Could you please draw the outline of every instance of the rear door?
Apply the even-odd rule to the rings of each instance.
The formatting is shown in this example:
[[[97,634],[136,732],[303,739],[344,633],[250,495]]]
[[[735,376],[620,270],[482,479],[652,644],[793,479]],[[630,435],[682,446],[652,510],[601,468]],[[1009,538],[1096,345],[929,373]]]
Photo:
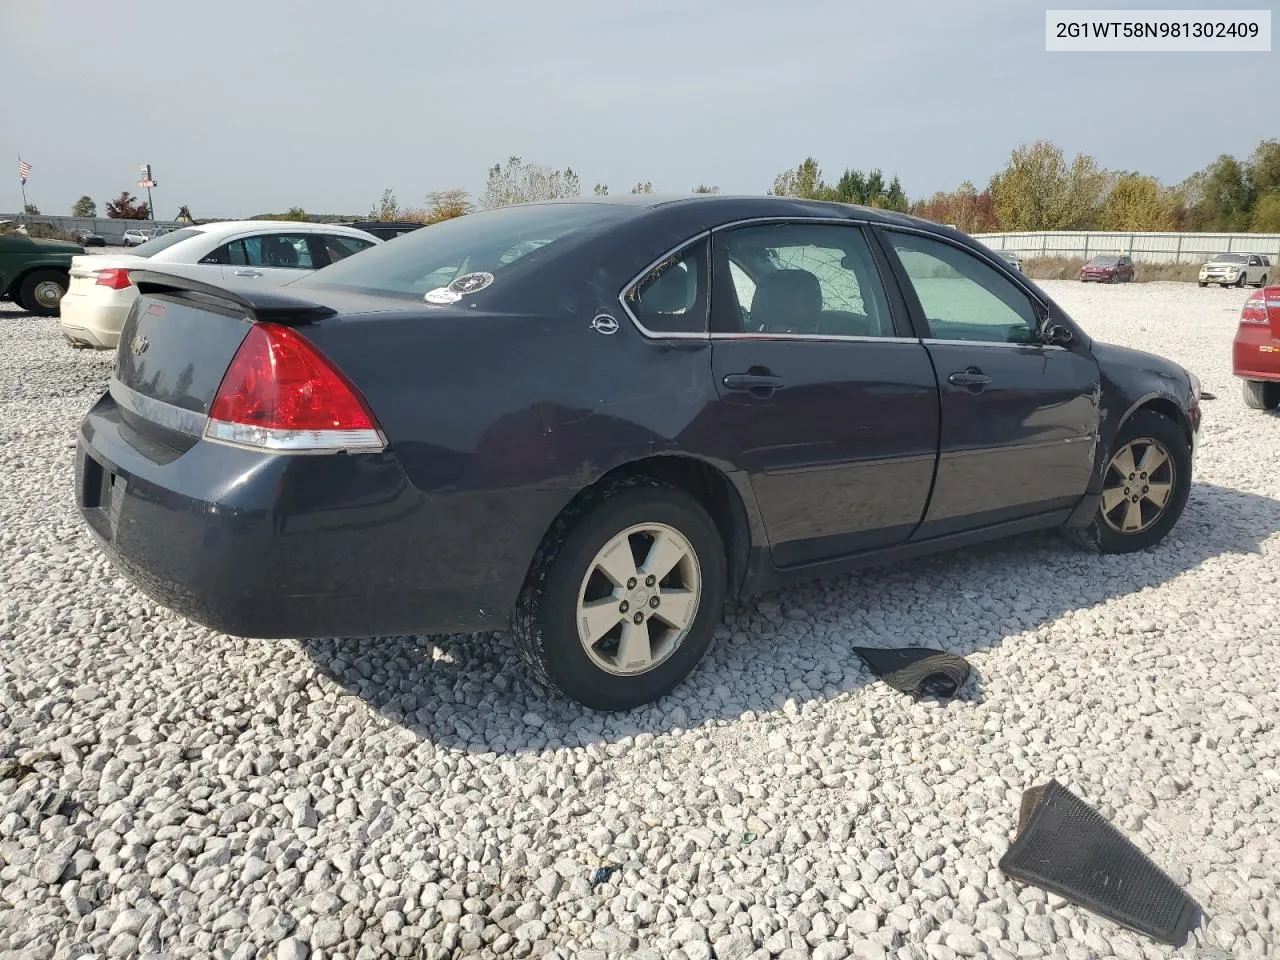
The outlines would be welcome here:
[[[939,431],[937,382],[926,350],[910,332],[897,289],[882,282],[883,261],[861,226],[845,222],[793,221],[730,227],[713,233],[712,363],[719,398],[719,421],[733,437],[740,467],[748,473],[771,545],[774,563],[784,568],[906,541],[922,518],[933,478]]]
[[[949,241],[907,230],[883,228],[880,233],[887,252],[893,257],[912,313],[936,368],[941,396],[941,445],[935,484],[925,521],[912,539],[925,539],[1073,507],[1084,494],[1093,468],[1099,421],[1100,374],[1096,362],[1085,348],[1047,345],[1038,340],[1043,308],[1018,284],[985,260]]]
[[[262,281],[264,286],[279,286],[317,268],[320,264],[318,255],[311,244],[312,234],[300,231],[295,233],[264,232],[241,237],[223,244],[201,260],[202,264],[220,264],[222,278],[233,282]]]

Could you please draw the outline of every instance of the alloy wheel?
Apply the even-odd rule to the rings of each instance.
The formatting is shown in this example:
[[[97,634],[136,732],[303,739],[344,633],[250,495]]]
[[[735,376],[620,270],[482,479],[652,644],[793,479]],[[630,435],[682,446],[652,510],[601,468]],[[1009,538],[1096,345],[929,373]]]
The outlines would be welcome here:
[[[1159,442],[1151,438],[1137,438],[1125,444],[1112,458],[1108,466],[1102,497],[1102,515],[1107,525],[1116,532],[1128,535],[1140,533],[1150,528],[1163,516],[1175,485],[1175,464],[1167,449]]]
[[[649,672],[671,656],[685,639],[697,615],[701,591],[701,568],[694,548],[679,531],[661,522],[632,526],[610,539],[590,563],[579,590],[576,615],[579,640],[594,665],[613,675],[633,676]]]

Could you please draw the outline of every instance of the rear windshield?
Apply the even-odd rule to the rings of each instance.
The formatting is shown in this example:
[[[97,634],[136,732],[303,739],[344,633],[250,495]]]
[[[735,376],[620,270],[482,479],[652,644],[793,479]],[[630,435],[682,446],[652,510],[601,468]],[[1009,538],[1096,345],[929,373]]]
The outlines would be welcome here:
[[[574,236],[633,214],[631,207],[599,203],[556,203],[509,206],[466,215],[418,229],[355,256],[321,269],[288,285],[292,288],[310,287],[421,298],[429,291],[446,286],[465,274],[484,272],[493,274],[495,284],[504,269],[535,251],[571,240]]]
[[[131,256],[149,257],[182,241],[200,235],[203,231],[187,228],[168,233],[150,240],[128,251]],[[125,232],[140,232],[135,230]]]

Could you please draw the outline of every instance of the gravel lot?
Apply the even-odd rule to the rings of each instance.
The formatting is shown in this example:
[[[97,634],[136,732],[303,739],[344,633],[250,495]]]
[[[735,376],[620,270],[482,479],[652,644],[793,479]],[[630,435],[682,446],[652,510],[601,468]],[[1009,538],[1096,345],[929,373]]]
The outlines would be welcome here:
[[[1093,558],[1050,533],[780,592],[736,608],[695,678],[658,706],[609,720],[545,697],[500,638],[418,638],[378,642],[263,642],[212,634],[154,606],[102,561],[74,511],[71,470],[75,426],[106,380],[110,357],[69,349],[49,321],[0,308],[0,959],[107,957],[323,958],[521,956],[690,960],[761,958],[1262,957],[1280,945],[1280,710],[1275,667],[1280,647],[1280,471],[1276,470],[1279,418],[1245,409],[1230,371],[1230,343],[1244,293],[1165,283],[1112,287],[1048,281],[1045,285],[1097,337],[1164,353],[1198,372],[1209,391],[1196,486],[1175,534],[1154,553]],[[1203,903],[1208,920],[1178,952],[1002,876],[995,866],[1013,834],[1021,792],[1054,776],[1096,805]],[[850,646],[932,644],[969,656],[979,677],[947,706],[918,704],[873,680]],[[598,867],[621,868],[593,887]]]

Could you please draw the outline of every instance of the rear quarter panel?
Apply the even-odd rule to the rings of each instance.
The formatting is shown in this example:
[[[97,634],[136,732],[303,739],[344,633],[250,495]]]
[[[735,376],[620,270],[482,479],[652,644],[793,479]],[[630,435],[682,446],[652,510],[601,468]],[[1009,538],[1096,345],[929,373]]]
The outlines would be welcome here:
[[[306,335],[339,365],[365,395],[408,479],[425,499],[420,564],[422,576],[494,585],[502,603],[513,604],[533,553],[552,522],[574,495],[614,467],[648,455],[696,450],[728,473],[727,451],[707,415],[716,398],[711,380],[709,341],[648,341],[615,309],[621,327],[615,335],[601,335],[590,327],[591,312],[554,316],[486,314],[458,308],[337,318],[307,327]]]

